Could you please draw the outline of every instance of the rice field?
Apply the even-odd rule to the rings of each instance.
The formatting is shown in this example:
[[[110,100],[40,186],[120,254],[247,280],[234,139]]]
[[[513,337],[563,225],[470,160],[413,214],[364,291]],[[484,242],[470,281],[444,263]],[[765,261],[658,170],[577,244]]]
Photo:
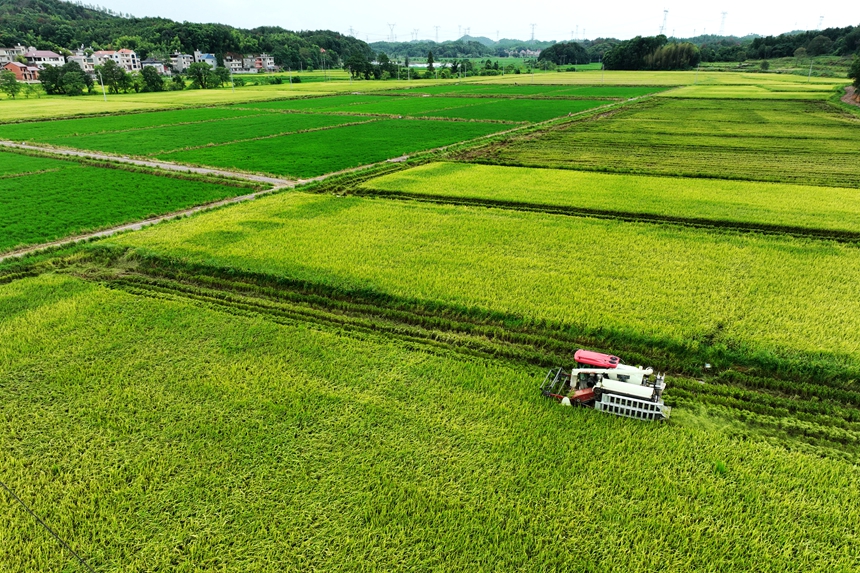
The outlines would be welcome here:
[[[492,123],[386,119],[327,130],[301,133],[267,139],[253,140],[212,147],[158,154],[158,158],[175,162],[237,169],[300,178],[314,177],[328,173],[383,161],[406,154],[447,145],[492,134],[511,127]]]
[[[651,216],[666,221],[754,229],[794,229],[799,233],[805,231],[849,235],[860,239],[860,190],[741,181],[624,175],[565,170],[527,168],[438,162],[400,171],[364,182],[357,188],[359,192],[426,197],[440,201],[461,201],[539,210],[570,209],[571,213],[626,217]]]
[[[839,82],[764,74],[580,72],[482,79],[479,82],[355,82],[348,92],[385,88],[384,95],[346,93],[327,83],[251,92],[239,105],[0,126],[0,137],[307,179],[376,162],[376,166],[140,231],[0,265],[0,478],[98,571],[851,571],[860,569],[860,283],[857,118],[821,100]],[[238,189],[55,159],[0,152],[0,250],[240,192]],[[571,365],[576,348],[592,348],[668,373],[668,424],[647,424],[584,409],[564,409],[538,395],[537,387],[549,367]],[[13,499],[0,505],[0,570],[75,571],[84,569]],[[562,122],[528,125],[577,111],[596,110]],[[452,149],[407,160],[400,156],[440,147]],[[165,95],[164,102],[193,102],[193,94]],[[256,102],[300,93],[325,97]],[[157,99],[127,98],[130,105],[154,105]],[[202,95],[224,104],[227,93]]]
[[[858,476],[852,465],[755,441],[739,442],[707,429],[649,425],[581,410],[562,410],[534,394],[536,371],[509,363],[438,352],[377,337],[218,311],[186,301],[144,297],[67,276],[45,275],[0,285],[0,399],[3,479],[98,571],[230,569],[262,571],[337,570],[511,570],[590,569],[604,571],[738,571],[852,570],[860,564],[856,535]],[[78,565],[18,505],[0,504],[0,553],[8,570],[74,570]],[[583,549],[583,539],[601,539]]]
[[[582,121],[541,135],[516,139],[467,154],[467,159],[497,164],[658,175],[763,181],[852,188],[860,187],[860,149],[854,143],[860,119],[826,103],[790,101],[746,102],[741,106],[726,100],[655,99],[631,106],[603,119]]]
[[[318,283],[348,292],[368,291],[415,301],[423,305],[444,304],[477,315],[498,312],[528,323],[552,323],[557,330],[599,335],[619,343],[633,339],[645,346],[684,348],[686,352],[736,355],[773,356],[777,360],[801,362],[814,354],[835,365],[846,359],[856,368],[860,365],[860,341],[850,333],[860,332],[860,311],[852,277],[860,277],[856,247],[780,237],[718,235],[697,230],[468,207],[383,202],[371,199],[294,194],[270,197],[248,205],[107,241],[182,260]]]
[[[0,222],[0,252],[27,245],[43,243],[67,236],[143,219],[153,215],[167,213],[197,204],[211,202],[249,192],[248,187],[237,187],[201,181],[185,180],[85,165],[76,162],[29,156],[0,151]]]

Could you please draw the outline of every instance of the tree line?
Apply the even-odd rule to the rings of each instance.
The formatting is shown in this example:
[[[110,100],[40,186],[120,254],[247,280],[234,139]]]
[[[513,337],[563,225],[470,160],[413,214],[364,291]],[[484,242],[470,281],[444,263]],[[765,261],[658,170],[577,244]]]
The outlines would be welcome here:
[[[215,54],[219,59],[229,52],[244,54],[265,52],[272,55],[277,65],[292,69],[311,69],[335,63],[355,52],[364,53],[366,57],[373,57],[374,51],[363,41],[331,31],[306,31],[294,32],[278,27],[263,27],[247,30],[220,24],[181,23],[162,18],[143,18],[121,17],[98,10],[58,0],[0,0],[0,45],[9,46],[19,43],[25,45],[66,54],[82,45],[95,49],[134,49],[142,60],[152,56],[162,60],[174,52],[191,53],[195,50]]]

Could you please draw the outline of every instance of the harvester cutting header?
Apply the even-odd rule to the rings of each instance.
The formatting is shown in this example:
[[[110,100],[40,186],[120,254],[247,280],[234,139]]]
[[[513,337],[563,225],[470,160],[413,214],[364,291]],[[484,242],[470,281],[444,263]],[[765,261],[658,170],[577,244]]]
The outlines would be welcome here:
[[[550,370],[541,387],[542,395],[555,399],[568,406],[577,405],[591,407],[604,412],[644,420],[663,420],[669,417],[671,408],[663,403],[662,394],[666,386],[662,374],[654,375],[652,368],[636,367],[624,364],[615,356],[580,349],[573,355],[577,366],[568,372],[561,368]]]

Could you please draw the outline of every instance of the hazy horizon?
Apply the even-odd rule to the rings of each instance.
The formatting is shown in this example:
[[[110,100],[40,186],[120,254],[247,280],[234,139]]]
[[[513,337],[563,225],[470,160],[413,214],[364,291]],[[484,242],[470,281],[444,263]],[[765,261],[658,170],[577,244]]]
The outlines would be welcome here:
[[[672,0],[661,3],[642,3],[623,0],[606,12],[595,6],[562,7],[552,15],[515,16],[524,9],[522,4],[504,0],[490,4],[486,8],[479,4],[464,5],[444,0],[433,5],[429,17],[424,5],[390,10],[390,4],[372,0],[359,4],[325,1],[306,6],[293,7],[267,0],[253,4],[253,9],[245,9],[248,5],[231,0],[191,0],[181,3],[153,0],[143,5],[127,0],[102,0],[99,4],[113,11],[140,17],[162,17],[180,21],[225,24],[240,28],[276,26],[292,30],[328,29],[357,37],[368,42],[387,41],[394,37],[395,41],[424,40],[455,40],[465,35],[482,36],[495,40],[504,38],[530,40],[534,29],[534,38],[543,41],[564,41],[610,37],[626,39],[639,35],[657,35],[666,19],[664,35],[680,37],[691,37],[703,34],[719,34],[741,36],[749,34],[776,35],[796,30],[811,30],[859,25],[860,13],[849,8],[849,3],[826,0],[814,5],[793,1],[786,2],[777,9],[731,0],[708,7]]]

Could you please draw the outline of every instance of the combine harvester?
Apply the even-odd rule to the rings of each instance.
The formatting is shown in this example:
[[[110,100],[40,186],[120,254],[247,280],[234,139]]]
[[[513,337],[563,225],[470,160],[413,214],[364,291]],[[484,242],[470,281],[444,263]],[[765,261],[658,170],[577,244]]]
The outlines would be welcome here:
[[[576,367],[568,372],[561,368],[550,370],[541,387],[542,395],[555,399],[567,406],[578,405],[617,415],[644,420],[664,420],[669,418],[671,407],[664,405],[662,394],[665,388],[664,375],[658,374],[652,378],[653,370],[622,364],[618,357],[580,349],[575,354]]]

